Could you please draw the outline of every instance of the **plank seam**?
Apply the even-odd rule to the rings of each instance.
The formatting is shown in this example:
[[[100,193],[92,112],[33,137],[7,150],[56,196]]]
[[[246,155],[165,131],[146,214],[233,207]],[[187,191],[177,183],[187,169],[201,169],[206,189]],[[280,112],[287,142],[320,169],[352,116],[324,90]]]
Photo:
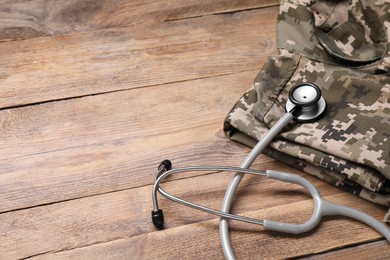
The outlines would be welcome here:
[[[264,9],[271,8],[279,6],[279,4],[272,4],[270,5],[254,7],[250,7],[241,9],[233,10],[229,10],[217,12],[213,12],[196,15],[191,15],[180,17],[171,17],[173,18],[168,17],[163,19],[163,22],[177,21],[182,20],[192,19],[197,18],[210,16],[215,15],[226,15],[243,12],[255,10],[259,10]]]
[[[29,256],[21,258],[21,260],[27,259],[31,259],[35,257],[41,256],[49,254],[53,254],[75,250],[89,247],[101,244],[113,242],[123,240],[129,239],[125,237],[126,238],[115,238],[105,241],[97,241],[93,243],[86,245],[78,247],[69,248],[65,248],[60,250],[55,250],[39,253]]]
[[[238,71],[222,73],[208,76],[178,80],[174,81],[157,84],[146,85],[137,87],[118,89],[114,90],[82,95],[53,99],[46,100],[37,102],[33,102],[24,104],[9,106],[1,107],[0,112],[2,111],[16,109],[31,106],[36,106],[49,103],[60,102],[74,99],[78,99],[87,97],[91,97],[101,95],[120,92],[124,91],[128,91],[146,88],[163,86],[165,85],[181,83],[185,82],[189,82],[198,80],[231,75],[238,74],[245,72],[252,71],[257,71],[259,68],[251,68],[247,69],[242,69]]]
[[[331,252],[336,252],[340,250],[343,250],[356,247],[356,246],[372,244],[377,243],[381,241],[385,241],[386,240],[382,237],[383,238],[373,239],[369,241],[359,241],[355,243],[351,244],[348,244],[333,248],[331,248],[315,253],[311,253],[298,256],[296,256],[286,259],[295,259],[308,258],[318,256]]]
[[[30,206],[17,208],[8,210],[0,211],[0,215],[2,214],[14,212],[31,209],[41,207],[53,205],[60,203],[64,203],[76,200],[80,200],[86,198],[91,198],[96,196],[100,196],[112,193],[127,191],[129,190],[141,188],[149,186],[151,186],[154,184],[144,184],[144,185],[129,187],[131,188],[125,188],[113,190],[106,191],[101,193],[98,193],[87,195],[80,197],[75,197],[67,199],[43,203]],[[211,174],[219,173],[222,171],[214,171],[210,172],[196,175],[191,175],[187,177],[185,176],[173,179],[168,179],[161,183],[169,183],[174,181],[183,180],[191,178],[210,175]],[[254,167],[261,165],[264,165],[264,162],[260,164],[253,164]],[[266,162],[266,164],[271,163],[274,159],[270,158],[271,160]]]
[[[137,237],[146,236],[152,233],[157,232],[165,232],[156,230],[146,233],[144,233],[129,237],[125,237],[115,238],[105,241],[97,241],[90,244],[72,248],[66,248],[58,250],[54,250],[33,255],[22,259],[29,259],[38,256],[48,254],[67,252],[80,249],[86,248],[97,245],[123,240],[129,240]],[[369,241],[359,241],[353,244],[349,245],[341,246],[337,248],[329,249],[319,252],[316,254],[311,254],[296,256],[286,259],[297,259],[314,255],[319,255],[322,253],[330,252],[336,249],[344,249],[348,248],[369,243],[377,242],[383,240],[383,237],[378,239],[373,239]],[[215,218],[204,220],[198,222],[185,224],[184,225],[166,229],[166,230],[177,229],[181,229],[189,225],[203,225],[210,222],[215,221],[219,219],[216,215]],[[324,197],[331,197],[350,193],[339,190],[339,193],[331,194]],[[239,212],[235,214],[241,214],[245,215],[258,212],[260,210],[253,210],[251,211]],[[308,201],[312,201],[312,197],[298,202],[293,202],[285,205],[300,203]],[[274,207],[281,207],[279,205]],[[218,224],[215,225],[218,226]]]

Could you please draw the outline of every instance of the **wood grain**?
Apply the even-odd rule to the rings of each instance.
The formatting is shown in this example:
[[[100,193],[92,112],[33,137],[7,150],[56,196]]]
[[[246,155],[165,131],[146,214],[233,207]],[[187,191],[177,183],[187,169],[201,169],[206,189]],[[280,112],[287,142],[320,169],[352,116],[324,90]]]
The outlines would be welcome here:
[[[0,142],[7,150],[0,150],[0,186],[0,211],[5,211],[123,189],[151,184],[158,164],[165,158],[171,158],[175,165],[205,164],[212,165],[222,164],[229,160],[229,164],[238,165],[245,155],[238,149],[236,144],[228,140],[221,131],[224,118],[234,102],[249,86],[258,71],[252,71],[238,74],[173,84],[150,88],[146,91],[140,89],[81,98],[3,111],[0,111],[1,124]]]
[[[387,240],[383,240],[364,244],[353,247],[342,249],[337,250],[326,253],[305,258],[306,259],[314,260],[325,259],[331,259],[335,260],[350,259],[388,259],[390,253],[390,249],[389,244]]]
[[[210,257],[214,259],[222,259],[222,254],[219,243],[218,230],[218,221],[214,219],[164,230],[136,236],[129,238],[117,238],[109,241],[62,252],[42,254],[35,259],[49,259],[54,258],[59,259],[80,258],[107,259],[111,255],[119,258],[152,259],[176,259],[187,258],[192,259]],[[343,246],[380,239],[379,235],[369,227],[351,220],[343,218],[327,218],[315,231],[305,235],[296,236],[262,231],[260,227],[249,225],[233,223],[232,240],[237,258],[242,259],[253,259],[254,255],[264,259],[277,259],[304,255],[313,252],[317,253],[334,249]],[[301,223],[306,218],[301,215],[308,214],[311,209],[311,201],[306,200],[298,202],[286,203],[276,206],[269,206],[265,209],[251,211],[246,211],[245,216],[260,217],[264,216],[282,221]],[[326,196],[330,200],[357,208],[363,209],[372,215],[378,217],[385,211],[367,202],[353,200],[350,194],[341,193],[341,194]],[[180,216],[186,213],[177,206],[174,214]],[[141,221],[137,224],[137,228],[145,224]],[[166,221],[177,221],[170,216]],[[128,226],[127,230],[132,230]],[[165,211],[169,213],[170,209]]]
[[[185,154],[187,145],[198,150],[205,150],[201,141],[209,142],[224,151],[225,158],[234,154],[225,152],[234,149],[226,149],[225,143],[219,142],[223,134],[219,132],[215,139],[215,129],[220,129],[225,115],[235,101],[248,87],[257,72],[257,70],[243,76],[220,77],[213,80],[204,80],[156,88],[147,93],[141,89],[129,92],[90,97],[7,110],[0,112],[0,144],[8,148],[1,153],[0,169],[2,182],[1,193],[6,202],[1,205],[2,211],[48,203],[58,200],[77,198],[84,195],[72,188],[74,183],[87,182],[96,178],[98,183],[102,182],[107,184],[107,189],[99,186],[80,188],[87,191],[88,195],[145,184],[145,182],[137,183],[139,176],[129,185],[129,181],[111,185],[106,180],[117,173],[123,177],[123,170],[131,171],[131,162],[137,166],[133,171],[145,166],[149,177],[161,158],[151,161],[155,153],[171,155],[178,144],[166,147],[167,131],[179,132],[177,125],[188,117],[192,117],[192,123],[187,125],[183,136],[197,136],[198,140],[187,138],[188,144],[181,144],[180,153]],[[50,93],[49,88],[58,93],[63,93],[63,88],[51,88],[62,77],[72,85],[78,84],[82,92],[89,87],[94,93],[99,88],[95,83],[86,83],[88,87],[79,84],[81,79],[77,74],[78,66],[68,71],[61,70],[61,75],[48,75],[50,79],[43,79],[39,73],[46,73],[45,69],[33,63],[25,66],[36,66],[32,82],[24,80],[28,93],[24,93],[22,84],[17,84],[9,93],[10,98],[20,102],[26,94],[26,98],[44,101],[44,93]],[[23,41],[22,46],[16,44],[19,60],[13,56],[15,63],[23,62],[24,57],[29,57],[33,60],[47,56],[50,60],[57,56],[67,59],[73,64],[76,58],[69,53],[59,54],[57,49],[42,48],[42,45],[27,46],[31,41]],[[143,51],[169,53],[169,48],[157,48],[154,44],[162,44],[161,40],[157,41],[146,37],[145,41],[129,43],[135,51],[141,52],[134,64],[139,64],[144,57]],[[238,68],[230,69],[225,61],[217,69],[225,68],[229,70],[215,72],[211,70],[215,60],[210,60],[212,67],[202,64],[202,75],[207,71],[213,74],[233,73]],[[270,50],[268,45],[264,52],[253,55],[259,67]],[[32,94],[36,90],[29,85],[35,80],[46,84],[39,93]],[[241,49],[246,49],[242,42],[224,40],[224,44]],[[189,63],[197,63],[197,58],[192,48],[185,59]],[[188,97],[188,90],[194,85],[203,86],[190,95],[198,95],[196,99]],[[143,151],[145,142],[156,143],[155,150]],[[166,76],[167,68],[160,64],[155,69]],[[140,86],[154,84],[152,79],[145,77]],[[176,80],[168,77],[166,81],[181,81],[187,78],[179,73]],[[101,42],[100,46],[112,46],[117,38],[113,37],[111,42]],[[175,51],[168,60],[177,55],[176,51],[187,52],[180,47],[171,47]],[[90,46],[93,38],[80,39],[85,46]],[[206,43],[204,57],[212,58]],[[168,40],[165,44],[182,38],[179,34]],[[226,55],[225,51],[218,51],[214,54],[221,58]],[[82,47],[76,44],[72,50],[73,55]],[[54,39],[41,38],[33,41],[49,42]],[[3,89],[1,101],[6,100],[7,90]],[[140,73],[127,76],[133,80],[141,74]],[[202,33],[198,32],[193,38],[199,40]],[[72,95],[80,95],[77,90],[71,89]],[[160,30],[161,38],[168,33],[164,30]],[[124,74],[117,83],[123,85]],[[176,62],[171,74],[177,73]],[[106,61],[95,61],[90,61],[107,65]],[[183,29],[178,25],[172,32]],[[231,84],[239,87],[231,91]],[[209,89],[216,89],[211,97]],[[194,129],[200,125],[205,125],[203,129]],[[124,68],[106,66],[115,70]],[[105,77],[98,72],[102,82]],[[182,111],[179,118],[175,111]],[[138,34],[141,35],[142,29],[137,28]],[[112,111],[116,111],[116,116],[112,118]],[[152,113],[146,108],[157,110]],[[240,59],[245,57],[238,52]],[[211,160],[216,156],[207,156]],[[91,179],[85,176],[96,176]],[[253,19],[255,14],[249,14]],[[57,47],[59,41],[54,41]],[[116,56],[110,56],[111,61]],[[90,174],[83,175],[88,170]],[[28,176],[29,182],[24,181]],[[134,157],[128,155],[133,153]]]
[[[223,119],[233,105],[249,86],[268,57],[275,49],[275,23],[278,0],[195,1],[163,0],[154,1],[88,0],[57,1],[53,0],[7,0],[0,3],[0,259],[158,259],[223,259],[218,233],[218,218],[173,203],[161,197],[159,201],[166,215],[166,230],[155,231],[150,219],[152,185],[157,166],[162,159],[171,158],[175,167],[193,165],[238,165],[250,149],[226,139],[222,130]],[[389,254],[388,246],[377,232],[362,224],[345,218],[328,217],[316,230],[305,235],[295,236],[262,231],[260,227],[232,221],[232,242],[238,259],[303,257],[320,258],[363,258],[380,259]],[[301,187],[246,175],[235,198],[233,212],[247,216],[299,223],[308,219],[312,210],[312,202]],[[202,172],[174,176],[162,184],[167,190],[186,199],[218,209],[232,174]],[[252,167],[259,169],[273,169],[300,174],[314,183],[324,197],[332,201],[359,209],[379,219],[383,219],[386,209],[358,198],[261,154]]]
[[[0,85],[2,89],[0,96],[0,108],[11,107],[95,94],[151,86],[234,73],[247,70],[259,69],[267,56],[275,49],[275,26],[274,21],[277,12],[276,8],[255,10],[242,14],[210,17],[201,17],[191,21],[169,22],[152,26],[142,25],[121,29],[111,29],[47,38],[42,38],[13,42],[5,42],[0,45]],[[261,24],[262,30],[257,30]]]
[[[146,246],[138,257],[144,256],[148,259],[159,257],[182,257],[186,255],[194,257],[192,251],[197,248],[206,248],[205,254],[220,254],[217,227],[215,217],[180,206],[164,199],[160,199],[160,205],[165,211],[167,230],[156,233],[150,219],[150,212],[152,208],[150,194],[151,186],[137,188],[38,207],[0,214],[1,232],[7,236],[0,236],[2,247],[0,258],[20,258],[83,247],[100,244],[109,246],[115,240],[130,239],[130,243],[147,238]],[[260,249],[253,249],[254,243],[258,243],[258,232],[259,228],[249,225],[234,223],[233,227],[237,229],[233,238],[236,245],[240,242],[236,239],[244,239],[245,246],[236,246],[239,254],[247,258],[251,254],[271,256],[281,244],[286,248],[279,250],[281,256],[308,252],[328,250],[333,246],[368,241],[380,238],[376,232],[362,224],[342,218],[330,218],[310,236],[288,236],[266,232],[261,232],[262,241],[268,247]],[[235,202],[234,212],[245,212],[244,215],[260,217],[282,221],[301,223],[309,218],[312,204],[308,196],[301,187],[262,178],[248,176],[241,187]],[[165,189],[186,199],[212,207],[218,208],[231,176],[227,177],[226,173],[203,175],[187,179],[173,180],[163,184]],[[327,199],[361,209],[377,218],[384,215],[385,209],[354,197],[313,178],[309,177]],[[329,237],[331,233],[333,240],[320,242],[323,236]],[[311,246],[303,247],[309,241],[314,241]],[[87,253],[83,252],[78,257],[74,255],[70,258],[79,258]],[[193,244],[187,250],[185,245],[189,242]],[[251,247],[251,253],[247,252],[246,247]],[[106,252],[105,256],[110,256],[111,252]],[[278,170],[287,170],[280,166]],[[351,235],[345,237],[344,232]],[[130,247],[127,240],[126,248]],[[200,239],[207,236],[207,240]]]
[[[0,41],[9,41],[33,38],[36,37],[60,35],[75,32],[83,32],[101,29],[127,27],[142,23],[159,22],[166,20],[178,19],[199,16],[274,6],[279,4],[279,0],[256,1],[258,0],[237,0],[231,1],[213,0],[205,0],[201,1],[191,0],[187,1],[173,0],[150,1],[134,0],[131,1],[121,0],[110,1],[106,0],[76,0],[66,1],[44,0],[21,0],[19,1],[2,1],[0,4]]]

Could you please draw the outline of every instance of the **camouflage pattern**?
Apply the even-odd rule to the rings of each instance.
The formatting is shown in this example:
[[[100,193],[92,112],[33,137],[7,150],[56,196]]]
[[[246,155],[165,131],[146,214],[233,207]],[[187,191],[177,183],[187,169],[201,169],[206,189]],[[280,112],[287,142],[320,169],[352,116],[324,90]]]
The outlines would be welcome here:
[[[229,138],[253,147],[285,112],[284,106],[287,100],[289,90],[298,83],[311,82],[320,87],[323,95],[328,103],[327,114],[320,120],[313,123],[301,124],[293,122],[274,140],[264,152],[277,159],[366,199],[390,207],[390,51],[387,51],[390,44],[390,1],[380,0],[374,2],[359,0],[343,1],[323,0],[287,0],[281,2],[277,26],[277,42],[278,52],[269,58],[250,88],[236,104],[226,118],[224,129]],[[385,219],[390,222],[390,213]]]

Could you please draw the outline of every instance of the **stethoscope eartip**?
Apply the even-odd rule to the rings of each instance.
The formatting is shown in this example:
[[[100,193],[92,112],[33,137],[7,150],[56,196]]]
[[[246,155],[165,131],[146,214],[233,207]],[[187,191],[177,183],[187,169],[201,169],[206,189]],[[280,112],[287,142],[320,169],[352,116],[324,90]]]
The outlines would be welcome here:
[[[165,169],[167,171],[171,170],[172,166],[172,162],[171,161],[166,159],[167,160],[163,160],[159,165],[158,168],[159,172],[161,169]]]
[[[157,202],[155,202],[155,208],[151,213],[151,215],[152,221],[155,227],[159,229],[163,229],[164,223],[164,215],[162,210],[160,209],[158,209]],[[162,174],[167,171],[171,170],[172,166],[172,162],[171,161],[166,159],[161,162],[158,167],[158,173],[155,177],[155,183],[158,177],[159,178],[161,174]]]
[[[164,215],[162,210],[160,209],[156,210],[153,210],[151,213],[152,217],[152,221],[155,227],[161,230],[162,228],[163,230],[164,222]]]

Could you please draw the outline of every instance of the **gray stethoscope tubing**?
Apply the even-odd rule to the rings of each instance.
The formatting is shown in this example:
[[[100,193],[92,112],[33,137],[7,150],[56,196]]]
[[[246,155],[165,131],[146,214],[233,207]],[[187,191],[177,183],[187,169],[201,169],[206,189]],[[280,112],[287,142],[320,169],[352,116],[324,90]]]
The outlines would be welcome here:
[[[303,83],[295,85],[290,91],[288,101],[286,104],[286,114],[276,122],[276,123],[256,145],[251,151],[242,163],[240,167],[191,167],[171,169],[171,163],[167,160],[162,162],[159,167],[159,172],[155,179],[152,195],[153,204],[152,219],[153,223],[157,228],[163,229],[164,217],[162,210],[158,208],[157,196],[157,192],[161,193],[164,197],[187,206],[216,215],[220,216],[220,237],[223,250],[226,259],[235,259],[229,236],[228,219],[232,219],[262,225],[263,229],[296,234],[303,233],[311,230],[317,226],[323,216],[332,215],[340,215],[349,217],[360,221],[370,226],[378,231],[390,242],[390,229],[385,225],[371,216],[351,208],[335,204],[322,198],[313,184],[298,175],[269,170],[265,171],[259,171],[248,169],[257,157],[264,149],[282,130],[292,119],[302,122],[312,122],[324,115],[326,108],[326,102],[321,95],[321,91],[316,85],[309,83]],[[302,224],[293,224],[276,222],[269,220],[261,220],[230,214],[230,210],[234,194],[237,189],[240,182],[245,174],[263,175],[269,178],[281,181],[300,185],[307,189],[313,198],[314,206],[312,217],[306,222]],[[174,173],[190,171],[207,171],[228,171],[236,173],[229,185],[225,194],[220,211],[202,206],[176,197],[166,192],[159,187],[160,182],[166,177]]]
[[[250,152],[239,167],[243,168],[249,168],[258,156],[266,147],[287,124],[294,118],[293,114],[288,112],[281,118],[278,121],[267,133],[256,145]],[[229,233],[228,220],[225,218],[220,218],[220,235],[221,245],[226,259],[235,259],[233,251],[230,240]],[[238,187],[241,181],[245,174],[242,172],[238,172],[232,179],[226,191],[222,204],[221,211],[226,212],[230,212],[231,207],[234,194]]]
[[[305,123],[306,122],[312,122],[321,118],[324,114],[326,110],[326,102],[321,94],[321,90],[315,84],[307,83],[301,83],[296,85],[290,90],[288,99],[286,105],[286,112],[256,145],[244,160],[240,166],[242,168],[249,168],[257,157],[266,147],[283,129],[294,118],[298,121]],[[221,218],[220,221],[220,235],[221,245],[226,259],[235,259],[230,240],[228,223],[227,219]],[[221,211],[225,212],[229,212],[230,210],[234,194],[245,174],[243,173],[237,173],[231,181],[226,191],[222,204]]]

